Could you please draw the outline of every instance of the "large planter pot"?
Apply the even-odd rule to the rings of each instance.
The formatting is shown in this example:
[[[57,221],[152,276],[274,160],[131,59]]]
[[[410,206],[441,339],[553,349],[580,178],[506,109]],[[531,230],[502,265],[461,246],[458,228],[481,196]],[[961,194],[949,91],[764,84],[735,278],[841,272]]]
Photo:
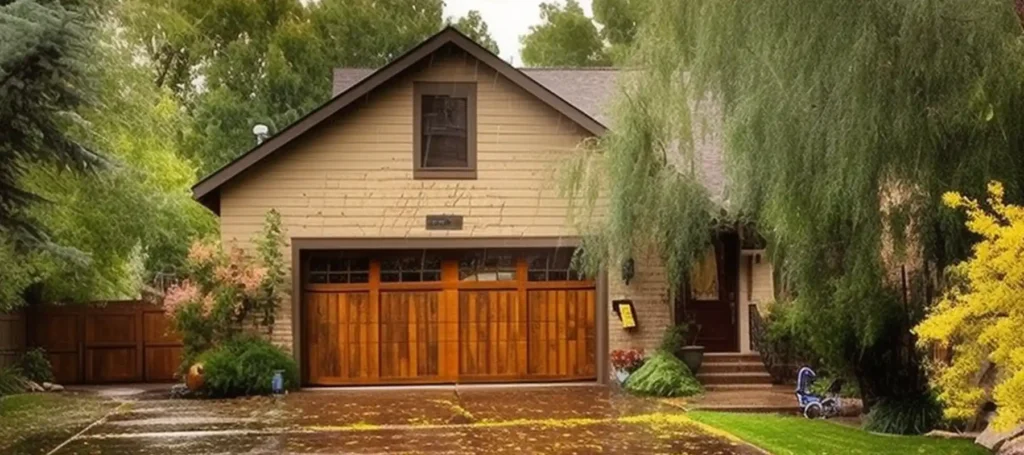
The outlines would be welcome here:
[[[702,364],[704,353],[704,346],[695,346],[691,345],[689,346],[684,346],[680,348],[677,354],[681,361],[683,361],[692,373],[696,375]]]
[[[198,363],[191,366],[186,375],[186,385],[190,391],[197,392],[203,387],[205,381],[203,367],[202,363]]]

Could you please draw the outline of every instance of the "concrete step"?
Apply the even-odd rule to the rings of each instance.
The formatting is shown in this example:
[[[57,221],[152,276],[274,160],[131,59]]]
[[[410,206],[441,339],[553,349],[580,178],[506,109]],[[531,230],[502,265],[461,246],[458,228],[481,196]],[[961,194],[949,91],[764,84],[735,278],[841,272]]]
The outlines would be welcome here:
[[[756,354],[723,353],[722,353],[706,353],[703,360],[704,364],[713,363],[760,363],[761,361],[760,355]]]
[[[703,374],[708,373],[736,373],[755,372],[762,373],[767,371],[760,360],[756,362],[706,362],[701,365],[699,373]]]
[[[759,372],[725,373],[704,373],[702,368],[702,372],[697,375],[697,379],[703,384],[707,385],[714,384],[764,384],[771,385],[772,381],[772,377],[768,373],[763,371]]]

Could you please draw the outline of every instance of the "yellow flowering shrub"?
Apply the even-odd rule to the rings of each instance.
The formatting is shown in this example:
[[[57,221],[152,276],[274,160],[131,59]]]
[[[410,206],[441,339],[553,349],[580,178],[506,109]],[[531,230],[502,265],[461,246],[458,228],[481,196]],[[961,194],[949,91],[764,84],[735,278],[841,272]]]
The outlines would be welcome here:
[[[946,409],[947,418],[971,419],[985,398],[985,392],[979,385],[979,380],[986,372],[989,360],[997,366],[992,396],[998,408],[998,416],[993,423],[998,429],[1006,429],[1024,420],[1024,206],[1003,204],[1003,185],[994,181],[988,185],[988,209],[978,202],[955,193],[946,193],[943,198],[945,205],[966,211],[968,230],[981,236],[969,259],[950,268],[950,285],[925,320],[914,329],[922,346],[937,344],[952,350],[952,362],[935,364],[934,380]]]

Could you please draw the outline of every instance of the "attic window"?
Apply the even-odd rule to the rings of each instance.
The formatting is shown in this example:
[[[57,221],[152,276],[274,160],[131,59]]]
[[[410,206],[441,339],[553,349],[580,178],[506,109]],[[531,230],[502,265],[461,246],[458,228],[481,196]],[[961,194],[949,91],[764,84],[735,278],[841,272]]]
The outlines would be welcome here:
[[[430,83],[423,82],[414,84],[414,179],[476,179],[476,83]]]

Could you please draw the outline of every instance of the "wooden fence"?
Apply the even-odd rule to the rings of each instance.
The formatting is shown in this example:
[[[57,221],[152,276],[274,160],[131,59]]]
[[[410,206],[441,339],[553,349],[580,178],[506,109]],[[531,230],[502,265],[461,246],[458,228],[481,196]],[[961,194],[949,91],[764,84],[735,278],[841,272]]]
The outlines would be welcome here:
[[[26,347],[26,322],[24,313],[20,312],[14,313],[0,314],[0,368],[2,368],[15,363]]]
[[[169,321],[159,307],[138,301],[121,301],[83,305],[49,306],[29,309],[25,313],[25,344],[30,347],[38,346],[45,349],[51,361],[57,382],[62,384],[136,382],[168,382],[174,380],[174,375],[181,361],[182,345],[179,337],[171,331]]]

